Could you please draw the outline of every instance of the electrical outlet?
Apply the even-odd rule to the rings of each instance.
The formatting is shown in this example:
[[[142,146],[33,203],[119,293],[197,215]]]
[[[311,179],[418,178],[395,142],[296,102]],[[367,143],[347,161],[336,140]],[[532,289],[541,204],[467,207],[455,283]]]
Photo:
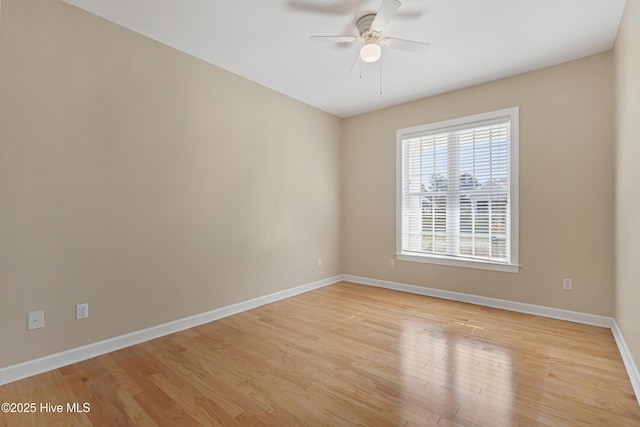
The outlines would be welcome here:
[[[572,290],[572,279],[568,278],[564,278],[563,281],[563,289],[566,290]]]
[[[395,261],[393,259],[389,259],[388,264],[388,265],[390,268],[394,268],[395,266]]]
[[[318,267],[322,267],[322,258],[318,258],[317,261],[317,265]]]
[[[44,327],[44,312],[45,311],[41,310],[40,311],[30,312],[28,314],[28,330],[31,330]]]
[[[76,307],[76,320],[85,319],[83,318],[88,318],[88,303],[85,303],[81,304],[77,304]]]

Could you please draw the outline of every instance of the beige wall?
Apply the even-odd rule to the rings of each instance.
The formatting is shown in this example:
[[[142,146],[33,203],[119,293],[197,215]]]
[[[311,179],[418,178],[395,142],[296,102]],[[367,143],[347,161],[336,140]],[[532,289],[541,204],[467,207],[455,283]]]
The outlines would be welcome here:
[[[343,129],[343,218],[343,273],[348,274],[608,316],[613,314],[614,152],[613,79],[612,54],[607,53],[347,119]],[[520,106],[520,262],[523,266],[518,274],[504,273],[397,261],[394,268],[388,268],[388,260],[395,257],[395,134],[396,129],[505,108]],[[574,291],[562,291],[562,277],[573,278]]]
[[[340,273],[339,143],[341,120],[58,1],[42,0],[3,0],[2,5],[0,75],[0,367],[140,329],[331,276]],[[46,328],[26,332],[26,312],[44,309]],[[90,319],[74,321],[75,303],[90,303]],[[323,257],[323,267],[317,268],[318,257]]]
[[[640,128],[640,0],[628,0],[616,42],[614,52],[616,71],[616,135],[617,139],[616,168],[616,295],[616,320],[637,366],[640,367],[640,205],[640,191],[638,186],[640,182],[640,146],[639,142]]]

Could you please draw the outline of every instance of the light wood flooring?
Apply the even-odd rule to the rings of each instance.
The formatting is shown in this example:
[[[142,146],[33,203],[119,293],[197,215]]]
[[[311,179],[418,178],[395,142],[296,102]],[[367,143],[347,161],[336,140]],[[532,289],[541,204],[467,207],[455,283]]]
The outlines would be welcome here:
[[[441,426],[640,426],[640,410],[613,338],[609,329],[584,325],[342,282],[155,340],[0,387],[0,402],[48,403],[65,405],[63,413],[0,414],[0,425],[17,426],[124,426],[128,425],[159,426]],[[66,403],[89,403],[89,413],[66,413]]]

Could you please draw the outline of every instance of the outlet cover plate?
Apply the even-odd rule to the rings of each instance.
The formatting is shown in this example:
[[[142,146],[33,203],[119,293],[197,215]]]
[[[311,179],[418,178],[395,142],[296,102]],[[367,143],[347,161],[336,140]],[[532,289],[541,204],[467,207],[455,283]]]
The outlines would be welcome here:
[[[84,303],[82,304],[77,304],[76,307],[76,320],[78,320],[88,318],[88,303]]]

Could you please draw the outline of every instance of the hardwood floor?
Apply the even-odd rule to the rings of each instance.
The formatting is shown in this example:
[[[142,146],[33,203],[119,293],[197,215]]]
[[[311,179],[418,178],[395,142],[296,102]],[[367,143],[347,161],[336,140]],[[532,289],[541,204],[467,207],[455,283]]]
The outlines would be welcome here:
[[[612,335],[607,329],[342,282],[178,333],[0,387],[0,402],[37,403],[37,413],[0,413],[0,425],[17,426],[66,425],[121,426],[130,425],[317,426],[640,426],[640,410]],[[89,404],[89,413],[69,413],[67,403]],[[42,412],[40,406],[47,403],[63,405],[63,413]]]

